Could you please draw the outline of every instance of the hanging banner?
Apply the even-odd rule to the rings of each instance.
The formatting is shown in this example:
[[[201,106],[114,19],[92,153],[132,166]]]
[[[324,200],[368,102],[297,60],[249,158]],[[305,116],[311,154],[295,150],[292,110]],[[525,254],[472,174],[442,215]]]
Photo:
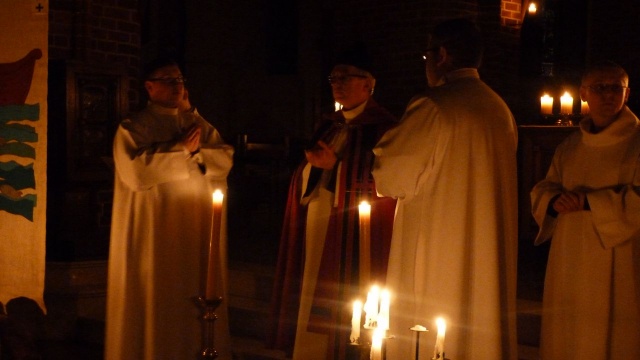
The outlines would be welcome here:
[[[6,305],[9,300],[19,297],[26,297],[35,301],[45,310],[43,299],[45,268],[46,207],[47,125],[48,30],[49,1],[13,0],[1,0],[0,5],[0,84],[0,302]]]

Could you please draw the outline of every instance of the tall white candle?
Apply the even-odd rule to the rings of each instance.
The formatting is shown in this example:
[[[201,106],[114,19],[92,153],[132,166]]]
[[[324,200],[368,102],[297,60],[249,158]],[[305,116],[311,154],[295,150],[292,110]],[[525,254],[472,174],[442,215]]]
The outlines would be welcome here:
[[[378,308],[379,298],[379,291],[380,291],[378,286],[374,285],[368,293],[366,302],[364,306],[365,316],[365,326],[369,327],[373,327],[377,321]]]
[[[384,330],[377,328],[373,331],[372,339],[370,355],[370,360],[382,360],[382,346],[384,335]]]
[[[564,91],[566,92],[561,96],[560,101],[561,99],[561,114],[572,114],[573,112],[573,98],[569,93],[568,91]]]
[[[358,205],[359,213],[359,283],[362,289],[364,285],[370,283],[370,275],[371,261],[370,256],[371,252],[370,245],[371,240],[370,233],[370,226],[371,206],[368,201],[363,201]]]
[[[356,300],[353,304],[352,324],[352,328],[350,338],[351,343],[357,343],[360,336],[361,319],[362,307],[362,301]]]
[[[212,218],[211,232],[209,244],[208,265],[207,263],[206,299],[209,300],[214,299],[216,295],[217,280],[216,267],[219,262],[219,254],[221,225],[222,207],[224,195],[218,188],[212,195],[212,201],[213,205]]]
[[[437,335],[433,359],[437,359],[444,356],[444,343],[446,328],[446,321],[442,318],[436,318],[437,331]]]
[[[552,114],[553,102],[553,98],[549,96],[549,95],[545,93],[540,99],[541,103],[541,113],[544,114]]]
[[[390,297],[390,292],[386,289],[381,290],[380,303],[380,309],[377,320],[377,325],[379,329],[385,330],[389,330],[389,319]]]

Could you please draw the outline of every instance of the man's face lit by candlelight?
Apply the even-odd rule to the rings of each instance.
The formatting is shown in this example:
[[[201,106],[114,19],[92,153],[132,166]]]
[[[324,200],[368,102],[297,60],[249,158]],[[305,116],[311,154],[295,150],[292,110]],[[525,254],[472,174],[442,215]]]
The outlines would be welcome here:
[[[372,93],[375,85],[375,79],[368,73],[354,66],[348,65],[336,65],[333,69],[329,78],[332,90],[334,100],[342,105],[344,110],[349,110],[354,108],[368,100]]]
[[[584,78],[580,90],[581,99],[588,102],[593,123],[597,130],[604,128],[610,124],[615,120],[627,101],[629,96],[630,91],[628,87],[628,77],[624,72],[613,69],[604,69],[592,73]]]
[[[172,108],[177,108],[180,101],[183,98],[185,89],[184,86],[185,80],[178,66],[173,65],[169,65],[156,70],[149,78],[145,80],[145,88],[149,95],[149,99],[153,102],[165,107]]]

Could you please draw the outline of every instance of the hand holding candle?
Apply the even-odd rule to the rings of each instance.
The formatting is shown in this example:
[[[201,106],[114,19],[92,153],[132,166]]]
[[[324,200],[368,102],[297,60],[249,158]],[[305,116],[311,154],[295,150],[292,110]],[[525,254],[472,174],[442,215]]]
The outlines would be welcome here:
[[[212,195],[213,208],[212,217],[211,235],[210,236],[206,286],[206,300],[214,299],[216,295],[217,279],[216,267],[219,262],[219,255],[218,255],[220,244],[221,223],[222,211],[222,207],[224,195],[218,188]]]

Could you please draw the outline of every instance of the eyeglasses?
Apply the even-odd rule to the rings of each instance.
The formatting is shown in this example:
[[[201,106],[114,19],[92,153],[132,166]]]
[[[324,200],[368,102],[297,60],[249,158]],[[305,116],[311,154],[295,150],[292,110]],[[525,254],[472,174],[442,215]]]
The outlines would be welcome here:
[[[351,79],[352,78],[367,78],[367,76],[366,75],[354,74],[333,74],[328,77],[329,84],[333,84],[340,83],[345,83]]]
[[[428,57],[428,53],[433,52],[435,52],[439,50],[441,46],[437,46],[429,48],[422,52],[422,59],[423,61],[427,61]]]
[[[628,87],[617,84],[595,84],[597,85],[586,86],[586,88],[594,93],[599,94],[611,93],[614,94],[619,94],[623,93],[624,90],[628,88]]]
[[[180,76],[178,77],[169,77],[155,78],[151,78],[147,79],[147,81],[158,82],[160,82],[166,85],[171,85],[182,84],[186,83],[186,78]]]

